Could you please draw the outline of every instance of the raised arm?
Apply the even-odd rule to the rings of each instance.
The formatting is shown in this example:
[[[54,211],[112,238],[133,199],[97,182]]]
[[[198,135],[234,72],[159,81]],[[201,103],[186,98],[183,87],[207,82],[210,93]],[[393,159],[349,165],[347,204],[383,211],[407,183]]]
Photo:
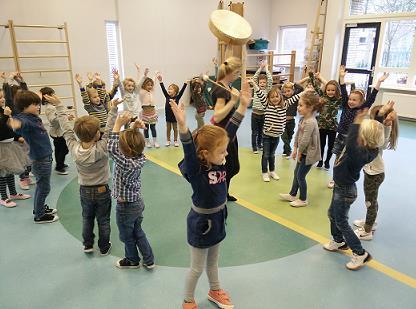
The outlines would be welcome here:
[[[7,123],[13,130],[17,130],[22,128],[22,122],[19,120],[12,118],[12,110],[8,107],[6,106],[4,109],[4,115],[8,116],[9,118],[7,122]]]
[[[179,101],[183,95],[185,90],[187,86],[187,82],[185,82],[179,92],[176,98],[178,102],[179,102]]]

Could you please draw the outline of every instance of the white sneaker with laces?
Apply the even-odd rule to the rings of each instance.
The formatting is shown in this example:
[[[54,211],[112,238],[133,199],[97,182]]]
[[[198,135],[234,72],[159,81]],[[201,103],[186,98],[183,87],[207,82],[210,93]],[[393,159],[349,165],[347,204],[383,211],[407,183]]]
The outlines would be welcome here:
[[[264,182],[270,182],[270,178],[268,173],[262,173],[262,177]]]
[[[333,189],[335,184],[334,180],[332,180],[328,183],[327,187],[330,189]]]
[[[365,223],[365,219],[357,219],[359,220],[354,220],[353,223],[356,227],[363,228],[364,228]],[[377,228],[377,223],[376,221],[373,225],[372,229],[374,232]]]
[[[179,147],[179,145],[178,141],[174,141],[174,147]]]
[[[366,250],[363,255],[358,255],[354,253],[351,259],[351,261],[346,264],[347,269],[352,270],[357,270],[363,266],[372,259],[372,257]]]
[[[332,240],[328,243],[323,245],[323,249],[324,249],[331,252],[335,252],[339,250],[346,250],[348,249],[348,245],[344,242],[341,242],[339,243],[333,240]]]
[[[281,194],[279,195],[281,199],[287,201],[292,202],[296,200],[298,198],[295,196],[293,196],[289,194]]]
[[[296,200],[289,203],[290,205],[291,206],[296,208],[303,207],[307,206],[309,202],[298,199],[296,199]]]
[[[354,231],[357,236],[360,240],[364,240],[369,241],[373,239],[373,233],[372,231],[368,233],[366,232],[364,228],[359,228]]]
[[[271,171],[270,174],[271,178],[275,180],[279,180],[280,178],[276,173],[275,171]]]

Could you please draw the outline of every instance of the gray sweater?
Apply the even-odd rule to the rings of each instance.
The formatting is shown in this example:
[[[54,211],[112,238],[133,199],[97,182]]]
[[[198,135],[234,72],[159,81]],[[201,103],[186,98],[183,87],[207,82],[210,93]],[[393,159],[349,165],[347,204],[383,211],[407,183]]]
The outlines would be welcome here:
[[[65,114],[65,108],[62,104],[56,107],[58,115],[58,120],[61,126],[64,131],[63,135],[66,141],[68,149],[76,164],[78,175],[78,184],[85,186],[92,186],[108,184],[110,174],[107,148],[108,136],[110,130],[112,130],[117,114],[117,108],[111,108],[109,114],[105,131],[100,140],[96,142],[93,146],[87,149],[83,148],[80,141],[78,141],[72,127]]]
[[[311,165],[322,159],[321,158],[320,149],[320,145],[319,130],[316,118],[313,116],[307,119],[302,118],[299,123],[297,132],[296,133],[294,145],[297,147],[299,153],[306,155],[305,165]]]

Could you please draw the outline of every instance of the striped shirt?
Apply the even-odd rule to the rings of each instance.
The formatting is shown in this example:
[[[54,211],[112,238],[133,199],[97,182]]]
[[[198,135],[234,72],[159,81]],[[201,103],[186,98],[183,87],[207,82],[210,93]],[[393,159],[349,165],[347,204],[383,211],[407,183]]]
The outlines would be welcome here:
[[[264,114],[265,109],[259,97],[255,91],[253,98],[252,105],[253,112],[256,114],[260,114],[260,115]],[[273,80],[272,75],[269,71],[267,67],[266,66],[266,71],[267,83],[266,87],[267,88],[259,90],[264,94],[262,95],[267,96],[268,93],[271,89],[273,84]],[[259,68],[253,77],[253,79],[257,85],[258,83],[258,78],[260,74],[261,70],[261,68]]]
[[[80,88],[82,100],[84,104],[84,108],[88,113],[91,116],[97,117],[100,123],[100,131],[102,131],[103,132],[106,126],[107,120],[108,108],[106,104],[104,103],[105,99],[106,93],[105,89],[99,88],[96,89],[99,95],[100,99],[100,104],[98,105],[92,104],[89,97],[87,92],[86,92],[85,88]]]
[[[285,129],[286,123],[286,112],[288,107],[298,102],[300,94],[295,95],[288,99],[284,101],[283,106],[277,105],[273,105],[267,102],[267,98],[261,90],[256,89],[255,93],[257,94],[265,111],[264,115],[264,119],[263,134],[269,136],[274,137],[278,137],[282,135]]]
[[[119,150],[119,133],[111,132],[110,131],[108,143],[108,151],[110,156],[113,160],[115,165],[114,170],[112,189],[112,195],[116,200],[124,202],[133,202],[138,201],[141,197],[141,178],[140,180],[141,170],[146,160],[146,158],[144,154],[134,157],[127,157]]]

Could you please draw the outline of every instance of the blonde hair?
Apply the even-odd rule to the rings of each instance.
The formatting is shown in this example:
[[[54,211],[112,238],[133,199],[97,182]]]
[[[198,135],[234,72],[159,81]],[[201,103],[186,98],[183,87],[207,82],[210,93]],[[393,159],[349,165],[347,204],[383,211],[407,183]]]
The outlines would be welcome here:
[[[226,131],[222,128],[217,126],[211,125],[204,125],[199,129],[193,132],[193,138],[196,148],[196,152],[199,160],[204,167],[208,170],[212,168],[212,164],[206,160],[206,155],[207,153],[215,151],[216,148],[220,146],[223,142],[228,141],[228,135]]]
[[[365,94],[363,90],[359,89],[353,89],[355,90],[351,90],[350,95],[352,94],[356,94],[360,96],[361,96],[361,103],[364,103],[365,99]]]
[[[228,58],[220,65],[218,69],[217,80],[218,81],[222,80],[227,75],[232,73],[237,70],[241,69],[242,64],[240,59],[239,59],[235,57],[231,57],[229,58]]]
[[[375,120],[371,119],[364,119],[360,125],[359,132],[358,136],[362,146],[367,148],[374,149],[380,147],[384,144],[384,129],[383,125],[379,122]]]
[[[300,100],[304,104],[308,107],[312,108],[312,111],[316,111],[320,110],[325,102],[322,100],[320,100],[319,96],[313,91],[306,91],[301,95]]]
[[[390,135],[389,140],[387,147],[387,149],[394,150],[397,148],[398,136],[399,135],[398,122],[397,118],[395,118],[392,122]],[[370,111],[370,118],[374,120],[382,106],[384,105],[374,105]],[[388,110],[384,116],[385,117],[389,114],[395,110],[391,109],[389,110]]]
[[[282,91],[284,89],[290,89],[294,90],[294,83],[292,82],[285,82],[282,87]]]
[[[145,143],[145,141],[142,133],[137,130],[137,129],[130,128],[125,130],[120,133],[119,142],[120,149],[123,154],[128,157],[135,157],[142,154],[144,149]]]
[[[277,95],[279,98],[279,105],[281,106],[284,102],[283,96],[281,92],[277,87],[274,87],[268,92],[267,97],[267,102],[268,100],[270,103],[270,98],[272,94],[277,94]]]
[[[174,89],[175,93],[176,96],[179,92],[179,86],[175,84],[171,84],[171,85],[168,86],[171,87]]]
[[[134,88],[136,88],[136,85],[137,87],[135,80],[133,78],[127,77],[129,78],[125,78],[123,81],[123,87],[125,88],[128,82],[132,82],[134,84]]]
[[[88,87],[86,90],[89,97],[90,97],[95,94],[98,95],[98,93],[97,89],[96,89],[92,87]]]
[[[100,123],[97,117],[91,116],[87,115],[89,116],[82,116],[78,118],[75,122],[74,127],[74,131],[77,136],[81,142],[83,142],[87,143],[92,141],[95,137],[100,128]]]
[[[327,88],[329,85],[333,85],[335,88],[335,98],[338,99],[341,97],[341,93],[339,83],[335,80],[331,80],[327,82],[324,89],[324,94],[326,95]]]

